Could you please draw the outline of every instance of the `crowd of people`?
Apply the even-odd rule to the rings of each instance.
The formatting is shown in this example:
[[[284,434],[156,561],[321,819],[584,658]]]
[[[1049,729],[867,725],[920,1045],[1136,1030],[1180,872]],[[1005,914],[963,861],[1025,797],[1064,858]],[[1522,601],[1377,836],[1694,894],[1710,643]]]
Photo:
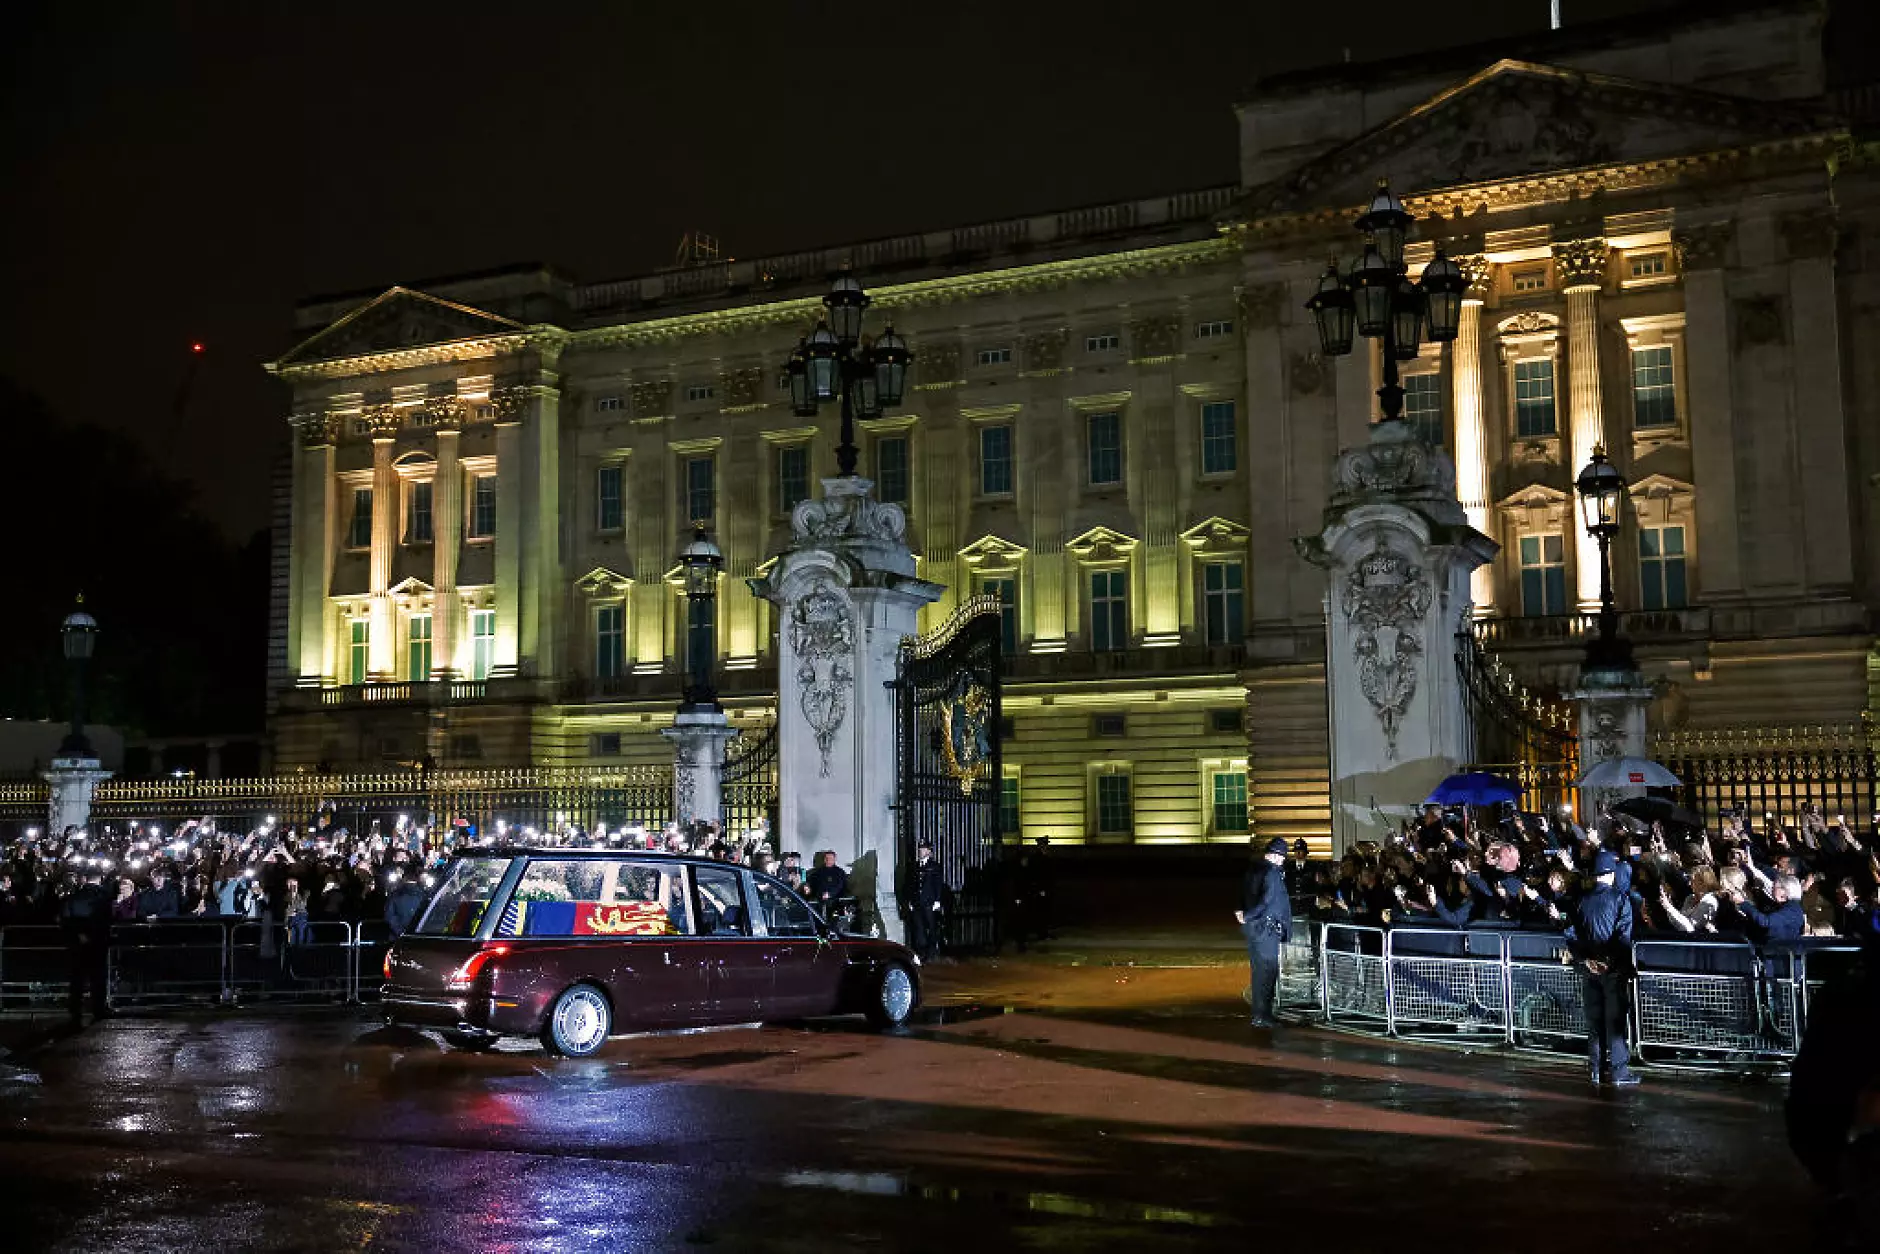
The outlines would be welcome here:
[[[1374,926],[1498,926],[1564,931],[1603,851],[1616,861],[1615,885],[1631,902],[1633,935],[1669,938],[1702,934],[1768,943],[1829,936],[1860,944],[1880,936],[1880,856],[1870,835],[1857,835],[1843,815],[1830,821],[1812,804],[1785,823],[1770,813],[1757,825],[1740,809],[1726,816],[1720,831],[1661,819],[1647,821],[1607,810],[1588,828],[1567,819],[1503,810],[1491,815],[1432,805],[1380,841],[1361,842],[1337,862],[1306,863],[1301,841],[1286,865],[1291,895],[1305,913],[1318,920]]]

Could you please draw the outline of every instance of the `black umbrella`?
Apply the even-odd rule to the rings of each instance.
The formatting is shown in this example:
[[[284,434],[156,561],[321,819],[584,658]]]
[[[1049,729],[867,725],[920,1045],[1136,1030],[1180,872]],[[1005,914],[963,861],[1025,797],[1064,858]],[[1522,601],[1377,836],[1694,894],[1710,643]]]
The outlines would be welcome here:
[[[1613,804],[1610,808],[1613,813],[1640,819],[1648,822],[1655,821],[1697,829],[1703,828],[1703,820],[1695,813],[1678,805],[1666,798],[1656,796],[1629,797]]]

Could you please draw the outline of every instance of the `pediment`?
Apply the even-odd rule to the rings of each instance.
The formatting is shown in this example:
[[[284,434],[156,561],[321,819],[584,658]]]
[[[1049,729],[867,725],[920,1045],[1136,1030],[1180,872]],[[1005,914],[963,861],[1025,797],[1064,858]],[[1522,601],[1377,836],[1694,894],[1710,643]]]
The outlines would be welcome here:
[[[1518,488],[1497,502],[1497,507],[1502,510],[1513,510],[1520,509],[1531,510],[1563,507],[1570,504],[1571,499],[1568,493],[1545,483],[1529,483]]]
[[[395,584],[388,589],[389,594],[395,597],[402,597],[425,596],[431,594],[434,590],[431,584],[415,577],[409,577]]]
[[[1065,546],[1068,551],[1081,560],[1092,561],[1105,561],[1125,558],[1137,545],[1137,539],[1108,527],[1096,526],[1069,541]]]
[[[1710,152],[1834,130],[1831,119],[1809,110],[1679,87],[1514,60],[1501,60],[1382,125],[1250,193],[1246,211],[1254,217],[1360,205],[1370,199],[1378,175],[1387,175],[1400,196],[1452,187],[1524,178],[1547,172],[1626,164]]]
[[[1215,516],[1201,522],[1181,533],[1182,540],[1195,550],[1205,552],[1244,547],[1250,538],[1250,530],[1246,525],[1223,517]]]
[[[1637,502],[1693,495],[1694,485],[1661,473],[1653,473],[1627,485],[1628,494]]]
[[[959,557],[971,567],[989,566],[996,567],[1014,565],[1027,554],[1028,550],[1023,546],[990,533],[959,549]]]
[[[402,287],[394,287],[298,345],[274,364],[277,368],[519,333],[527,329],[521,324],[487,312]]]
[[[630,576],[605,566],[598,566],[576,581],[575,586],[577,590],[590,597],[607,597],[624,595],[634,582]]]

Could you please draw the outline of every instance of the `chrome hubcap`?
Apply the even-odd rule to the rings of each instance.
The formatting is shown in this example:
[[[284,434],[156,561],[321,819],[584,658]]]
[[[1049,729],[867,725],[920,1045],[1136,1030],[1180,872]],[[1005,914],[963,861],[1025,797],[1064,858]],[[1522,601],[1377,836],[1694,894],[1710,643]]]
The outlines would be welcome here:
[[[883,977],[881,992],[881,1002],[883,1010],[892,1021],[897,1023],[905,1019],[911,1010],[914,996],[911,979],[903,969],[897,967],[889,970]]]
[[[604,1003],[598,994],[590,990],[575,990],[565,997],[557,1012],[557,1032],[561,1039],[570,1049],[584,1052],[597,1046],[605,1036],[607,1015]]]

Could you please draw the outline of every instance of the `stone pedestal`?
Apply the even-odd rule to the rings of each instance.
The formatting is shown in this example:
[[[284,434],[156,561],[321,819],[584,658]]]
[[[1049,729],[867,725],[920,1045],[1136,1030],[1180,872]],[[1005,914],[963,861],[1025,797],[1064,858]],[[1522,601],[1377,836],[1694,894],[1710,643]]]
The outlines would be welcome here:
[[[83,828],[87,827],[93,797],[98,784],[112,777],[113,773],[102,769],[100,759],[88,756],[59,756],[53,758],[43,777],[50,785],[48,820],[48,834],[56,836],[64,832],[67,827]]]
[[[723,710],[714,706],[682,706],[672,726],[660,732],[672,744],[674,752],[674,821],[683,826],[701,820],[723,826],[722,781],[728,743],[741,733],[730,726]]]
[[[898,940],[903,931],[895,901],[897,767],[893,692],[900,641],[916,634],[919,609],[941,597],[945,588],[916,578],[916,561],[905,541],[906,519],[900,507],[874,500],[871,481],[855,477],[823,480],[824,498],[800,503],[792,514],[792,541],[767,578],[751,580],[752,591],[778,607],[780,850],[802,852],[807,866],[817,850],[833,850],[847,865],[864,924]]]
[[[1408,423],[1377,423],[1367,444],[1340,454],[1322,532],[1297,542],[1301,555],[1329,572],[1327,635],[1333,845],[1339,853],[1358,840],[1374,839],[1419,805],[1438,781],[1472,760],[1474,739],[1456,660],[1458,632],[1469,630],[1471,573],[1497,552],[1494,542],[1470,525],[1456,494],[1454,467],[1443,450],[1420,443]]]
[[[1579,739],[1582,774],[1605,761],[1622,757],[1647,758],[1647,710],[1654,691],[1644,675],[1634,667],[1588,667],[1582,669],[1578,690],[1568,694],[1579,709]],[[1625,797],[1644,795],[1644,786],[1580,789],[1580,817],[1589,828],[1604,806]]]

